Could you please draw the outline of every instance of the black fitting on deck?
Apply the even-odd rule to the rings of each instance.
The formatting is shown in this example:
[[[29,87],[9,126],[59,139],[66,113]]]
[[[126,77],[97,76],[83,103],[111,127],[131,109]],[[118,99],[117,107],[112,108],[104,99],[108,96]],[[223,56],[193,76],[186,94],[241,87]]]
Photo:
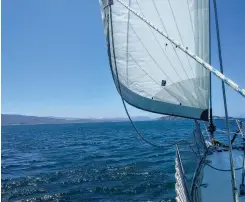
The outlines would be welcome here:
[[[216,127],[213,122],[212,108],[211,107],[209,113],[210,111],[210,119],[209,123],[208,130],[213,137],[214,132],[216,131]]]
[[[240,196],[244,196],[245,194],[245,188],[244,184],[240,184]]]
[[[213,134],[216,130],[216,127],[213,123],[212,121],[208,127],[208,131]]]

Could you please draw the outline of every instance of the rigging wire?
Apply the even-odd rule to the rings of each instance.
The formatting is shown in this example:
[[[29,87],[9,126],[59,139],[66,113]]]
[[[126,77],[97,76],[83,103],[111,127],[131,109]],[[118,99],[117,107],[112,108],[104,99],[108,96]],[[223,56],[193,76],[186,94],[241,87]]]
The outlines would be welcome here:
[[[227,136],[229,144],[229,150],[230,164],[232,183],[232,188],[233,198],[234,202],[239,201],[238,196],[236,184],[236,179],[235,175],[233,157],[232,152],[232,148],[230,134],[229,122],[228,118],[228,114],[227,105],[225,88],[224,81],[222,81],[222,87],[223,99],[225,111],[225,115],[227,132]],[[219,61],[220,65],[220,70],[223,75],[223,64],[221,51],[221,47],[219,29],[218,16],[217,9],[216,0],[213,0],[215,17],[216,30],[218,46]]]
[[[121,86],[119,79],[119,76],[117,68],[117,64],[115,58],[116,58],[115,55],[114,40],[113,36],[112,17],[111,5],[109,8],[110,12],[110,17],[111,31],[111,35],[113,54],[115,69],[116,74],[117,78],[117,83],[120,96],[126,113],[134,129],[139,137],[146,143],[154,147],[158,148],[162,148],[164,149],[170,146],[176,145],[177,143],[184,142],[188,142],[185,140],[181,140],[177,142],[171,143],[173,144],[163,145],[158,145],[151,142],[144,138],[142,134],[139,131],[135,125],[127,109],[127,107],[124,99],[122,95]],[[193,151],[195,154],[194,150]],[[109,27],[108,28],[109,30]]]
[[[121,87],[118,74],[117,65],[115,58],[116,58],[115,56],[114,39],[112,23],[112,15],[111,6],[109,6],[110,14],[109,18],[110,18],[111,29],[110,32],[111,30],[111,35],[113,54],[115,69],[116,74],[117,78],[117,83],[120,96],[126,113],[132,125],[136,132],[143,141],[150,145],[154,147],[161,148],[161,146],[159,145],[154,144],[145,139],[138,130],[134,124],[128,112],[124,99],[122,95]]]
[[[181,140],[173,143],[174,144],[164,145],[158,145],[151,142],[144,138],[142,134],[139,131],[135,125],[127,109],[125,101],[122,95],[119,78],[118,74],[116,61],[115,58],[114,40],[113,37],[112,19],[112,17],[111,6],[110,8],[110,16],[111,30],[112,42],[114,59],[115,71],[116,71],[118,86],[119,92],[124,108],[127,115],[133,127],[137,134],[143,141],[149,145],[150,145],[157,148],[162,148],[164,149],[170,146],[176,145],[177,144],[181,142],[185,142],[190,147],[192,151],[196,156],[197,158],[201,158],[200,157],[194,150],[190,144],[190,143],[185,140]],[[217,168],[211,165],[204,161],[204,164],[218,171],[232,171],[230,170],[229,170]],[[239,170],[243,168],[244,167],[239,167],[234,170]],[[206,152],[210,151],[208,147]]]
[[[114,60],[115,64],[115,68],[117,76],[117,80],[118,84],[119,92],[124,108],[130,122],[137,134],[143,141],[149,145],[153,146],[153,147],[165,149],[170,146],[172,146],[178,144],[182,142],[185,142],[196,156],[197,158],[201,158],[200,157],[194,150],[188,141],[184,140],[177,141],[171,144],[165,145],[158,145],[151,142],[144,138],[144,137],[137,128],[134,123],[129,113],[124,99],[122,95],[119,79],[118,74],[116,62],[116,60]],[[220,169],[213,166],[205,162],[204,161],[205,165],[206,165],[216,170],[221,171],[229,171],[231,170]],[[112,35],[112,45],[114,48],[113,32],[113,28],[111,29]],[[115,52],[113,47],[113,53],[115,59]],[[238,170],[242,169],[242,167],[241,168],[237,168],[234,170]],[[111,22],[112,24],[112,20],[111,18]]]
[[[215,127],[213,119],[212,102],[212,76],[210,71],[209,74],[209,128],[208,126],[209,135],[212,143],[212,139],[214,139],[214,133],[216,130],[216,125]],[[211,11],[210,13],[211,9],[211,0],[208,1],[209,7],[209,60],[209,64],[211,64]]]

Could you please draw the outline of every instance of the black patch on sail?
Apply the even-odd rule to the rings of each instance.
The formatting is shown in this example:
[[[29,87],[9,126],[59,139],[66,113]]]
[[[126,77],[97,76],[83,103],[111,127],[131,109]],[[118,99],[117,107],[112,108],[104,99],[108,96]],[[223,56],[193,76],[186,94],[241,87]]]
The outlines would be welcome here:
[[[166,80],[162,80],[161,86],[166,86]]]
[[[205,110],[201,113],[200,119],[204,121],[208,121],[208,118],[209,110],[207,109]]]

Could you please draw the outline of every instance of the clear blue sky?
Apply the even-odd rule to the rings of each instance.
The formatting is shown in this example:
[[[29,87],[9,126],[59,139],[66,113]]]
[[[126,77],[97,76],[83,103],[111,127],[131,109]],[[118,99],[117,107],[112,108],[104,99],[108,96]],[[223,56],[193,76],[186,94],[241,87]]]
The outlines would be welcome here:
[[[91,0],[87,1],[75,0],[70,1],[66,0],[2,0],[2,113],[8,113],[32,115],[47,116],[76,117],[120,117],[125,116],[122,104],[114,86],[109,68],[108,61],[99,5],[97,0]],[[226,0],[218,0],[219,14],[225,73],[239,84],[245,88],[245,0],[232,1]],[[227,90],[230,116],[245,116],[245,98],[229,89]],[[220,81],[213,79],[214,114],[223,115],[223,106]],[[218,67],[216,38],[213,31],[212,53],[213,66]],[[130,112],[135,116],[149,114],[130,107]],[[214,22],[211,27],[214,28]]]

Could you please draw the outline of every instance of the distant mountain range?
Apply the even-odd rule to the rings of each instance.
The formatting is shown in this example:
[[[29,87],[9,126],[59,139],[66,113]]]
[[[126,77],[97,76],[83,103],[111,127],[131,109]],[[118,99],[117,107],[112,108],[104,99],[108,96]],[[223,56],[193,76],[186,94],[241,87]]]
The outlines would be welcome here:
[[[158,120],[185,120],[186,118],[181,117],[177,117],[168,115],[167,116],[163,116],[159,118],[156,119]]]
[[[103,118],[99,119],[93,118],[74,118],[54,117],[45,117],[31,116],[21,115],[7,114],[3,114],[1,115],[2,121],[2,125],[25,125],[46,124],[59,124],[80,123],[91,123],[96,122],[94,123],[103,122],[124,122],[128,121],[128,118]],[[135,121],[142,121],[163,120],[185,120],[186,118],[171,116],[163,116],[159,118],[155,119],[150,118],[145,116],[137,116],[131,118]],[[214,116],[214,119],[224,119],[224,117],[218,116]],[[230,117],[228,118],[232,119],[236,118]]]
[[[160,120],[185,120],[189,118],[186,118],[180,117],[170,116],[163,116],[157,119]],[[225,119],[225,117],[219,116],[213,116],[213,119],[217,120],[221,119]],[[233,117],[229,117],[229,119],[239,119],[237,118]],[[238,118],[240,119],[242,118]]]
[[[57,124],[76,123],[82,123],[101,122],[115,122],[128,121],[128,118],[104,118],[100,119],[88,118],[72,118],[52,117],[45,117],[31,116],[21,115],[7,114],[3,114],[1,115],[2,121],[2,125],[15,125],[40,124]],[[151,118],[142,116],[138,116],[136,117],[132,117],[133,120],[138,121],[148,121],[152,120]]]

